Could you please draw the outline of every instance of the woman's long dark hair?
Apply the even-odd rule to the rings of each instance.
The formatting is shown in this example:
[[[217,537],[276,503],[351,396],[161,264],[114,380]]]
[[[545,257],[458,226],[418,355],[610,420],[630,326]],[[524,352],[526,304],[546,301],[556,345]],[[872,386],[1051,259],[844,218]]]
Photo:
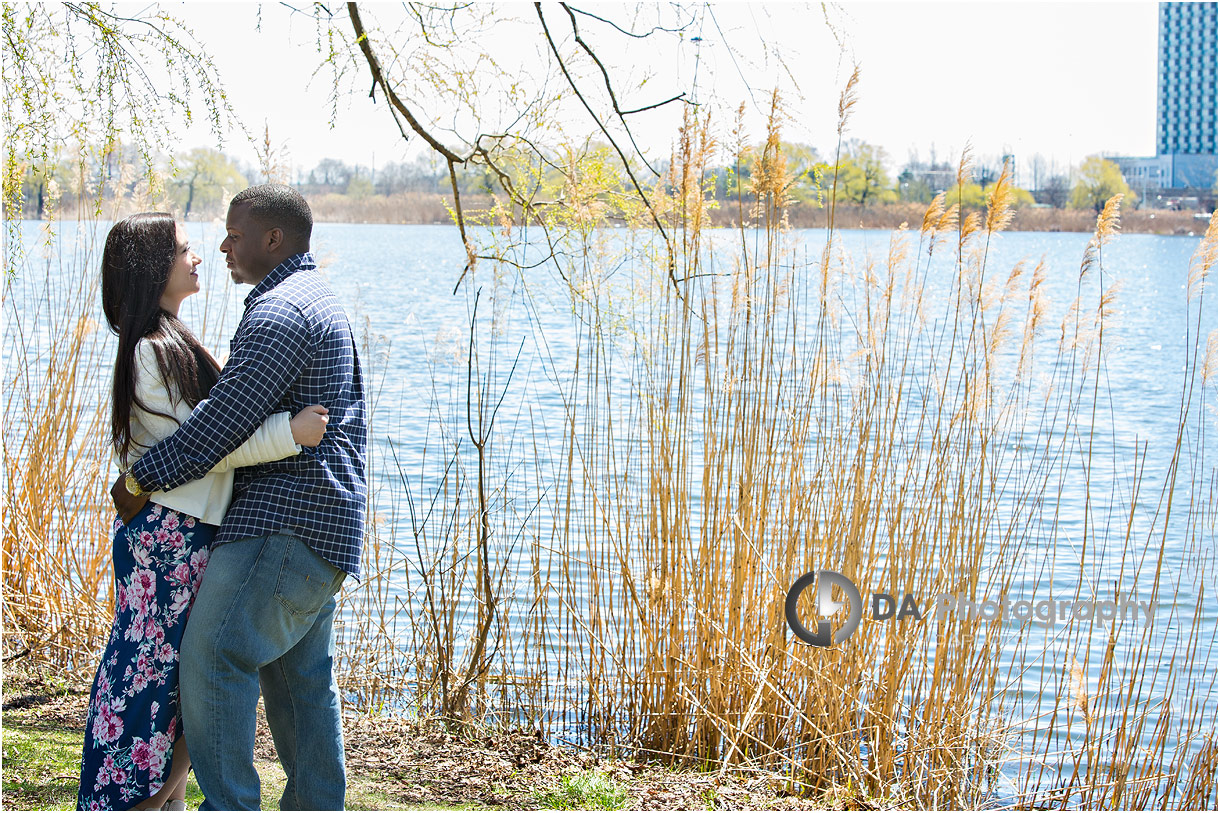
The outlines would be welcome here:
[[[112,389],[112,445],[126,459],[132,444],[130,424],[133,405],[154,413],[136,397],[136,345],[142,339],[148,340],[154,349],[160,374],[175,395],[193,407],[206,397],[219,377],[219,366],[189,329],[173,315],[163,310],[159,304],[178,250],[175,220],[171,215],[163,213],[140,213],[116,223],[109,232],[103,254],[102,277],[102,301],[104,313],[112,331],[119,337]]]

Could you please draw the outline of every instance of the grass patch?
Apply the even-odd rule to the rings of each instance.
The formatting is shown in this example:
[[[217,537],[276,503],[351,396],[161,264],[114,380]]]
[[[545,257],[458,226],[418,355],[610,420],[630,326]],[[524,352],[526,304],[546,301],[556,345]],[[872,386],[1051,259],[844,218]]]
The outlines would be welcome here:
[[[345,808],[349,810],[381,810],[410,809],[412,806],[407,805],[388,788],[384,777],[377,775],[355,775],[349,770],[347,778],[348,782],[345,803]],[[261,807],[265,810],[280,810],[280,799],[286,785],[286,776],[277,760],[255,760],[254,764],[261,780]]]
[[[1,803],[4,809],[45,810],[76,809],[82,744],[80,732],[52,726],[15,724],[5,720],[3,728],[3,786]],[[366,810],[403,809],[402,802],[386,789],[379,776],[349,776],[347,809]],[[264,809],[278,809],[286,778],[278,762],[258,759],[254,764],[261,778],[261,804]],[[192,774],[188,780],[186,799],[188,808],[198,809],[204,798]]]
[[[537,801],[548,809],[568,810],[573,809],[616,810],[625,808],[628,797],[627,789],[604,774],[596,771],[562,777],[558,786],[535,794]]]
[[[38,726],[12,725],[5,723],[3,730],[3,806],[7,809],[74,809],[76,805],[81,751],[80,736],[72,732]]]
[[[3,727],[3,807],[8,809],[49,810],[75,809],[76,805],[82,749],[82,736],[80,732],[58,727],[33,724],[15,724],[5,720]],[[193,778],[188,779],[186,800],[189,808],[197,808],[203,802],[203,796]]]

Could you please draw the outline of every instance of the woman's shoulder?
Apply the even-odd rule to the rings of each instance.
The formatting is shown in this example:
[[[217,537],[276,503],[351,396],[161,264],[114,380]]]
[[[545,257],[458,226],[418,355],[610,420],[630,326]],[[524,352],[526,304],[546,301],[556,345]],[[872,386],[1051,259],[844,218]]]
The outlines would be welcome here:
[[[134,359],[139,373],[150,371],[160,377],[157,361],[157,356],[154,344],[149,340],[145,338],[141,338],[136,344],[134,350]]]
[[[135,346],[134,355],[136,379],[137,387],[144,389],[156,387],[167,388],[167,383],[159,363],[155,346],[153,342],[147,339],[140,339]]]

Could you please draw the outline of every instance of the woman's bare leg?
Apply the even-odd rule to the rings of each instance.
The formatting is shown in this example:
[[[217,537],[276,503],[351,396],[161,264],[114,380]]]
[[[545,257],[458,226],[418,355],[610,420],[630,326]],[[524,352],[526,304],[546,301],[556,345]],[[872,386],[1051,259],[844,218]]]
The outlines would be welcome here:
[[[134,809],[141,810],[160,810],[166,802],[173,799],[184,800],[187,781],[191,763],[184,736],[179,737],[174,744],[170,771],[162,788],[145,802]]]
[[[188,764],[188,770],[183,772],[176,785],[169,797],[171,800],[175,799],[185,801],[187,783],[189,775],[189,762]]]

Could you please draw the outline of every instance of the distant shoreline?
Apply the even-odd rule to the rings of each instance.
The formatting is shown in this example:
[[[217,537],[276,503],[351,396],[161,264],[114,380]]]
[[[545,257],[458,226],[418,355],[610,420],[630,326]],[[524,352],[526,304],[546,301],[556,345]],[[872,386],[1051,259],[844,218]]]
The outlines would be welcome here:
[[[452,199],[442,195],[415,192],[389,196],[375,195],[359,198],[336,194],[306,195],[317,223],[409,225],[454,225],[451,214]],[[872,206],[839,205],[835,212],[835,228],[841,230],[877,229],[894,230],[904,225],[916,232],[922,225],[927,206],[921,203],[892,203]],[[1143,209],[1122,211],[1121,228],[1122,233],[1191,236],[1200,236],[1206,231],[1209,215],[1188,211]],[[1012,221],[1005,232],[1053,232],[1092,233],[1096,226],[1096,214],[1091,210],[1057,209],[1024,207],[1015,209]],[[794,229],[826,229],[829,209],[795,202],[783,211],[787,226]],[[707,228],[738,228],[740,214],[736,202],[719,202],[707,211],[703,226]],[[463,196],[462,203],[468,226],[492,221],[491,212],[494,201],[488,196]],[[103,207],[114,220],[143,209],[128,201]],[[192,222],[224,219],[223,211],[192,212],[187,219]],[[57,219],[73,217],[77,207],[70,202],[60,207]],[[161,202],[150,206],[165,212],[167,203]],[[749,217],[749,207],[742,207],[742,211]],[[747,228],[762,224],[746,222]]]
[[[412,195],[379,196],[357,199],[335,194],[308,197],[316,222],[421,225],[453,224],[446,204],[452,201],[444,196]],[[835,214],[836,229],[897,229],[904,223],[913,230],[920,229],[927,206],[920,203],[900,203],[874,206],[838,205]],[[1121,220],[1122,232],[1170,235],[1200,235],[1207,229],[1207,217],[1195,217],[1195,212],[1145,209],[1124,211]],[[1092,233],[1096,227],[1096,214],[1090,210],[1018,208],[1006,231],[1063,232]],[[826,228],[829,209],[798,203],[787,207],[786,218],[790,228]],[[706,226],[713,228],[739,228],[738,208],[735,203],[720,202],[718,207],[708,210]],[[493,201],[486,197],[463,197],[463,208],[469,222],[487,214]]]

